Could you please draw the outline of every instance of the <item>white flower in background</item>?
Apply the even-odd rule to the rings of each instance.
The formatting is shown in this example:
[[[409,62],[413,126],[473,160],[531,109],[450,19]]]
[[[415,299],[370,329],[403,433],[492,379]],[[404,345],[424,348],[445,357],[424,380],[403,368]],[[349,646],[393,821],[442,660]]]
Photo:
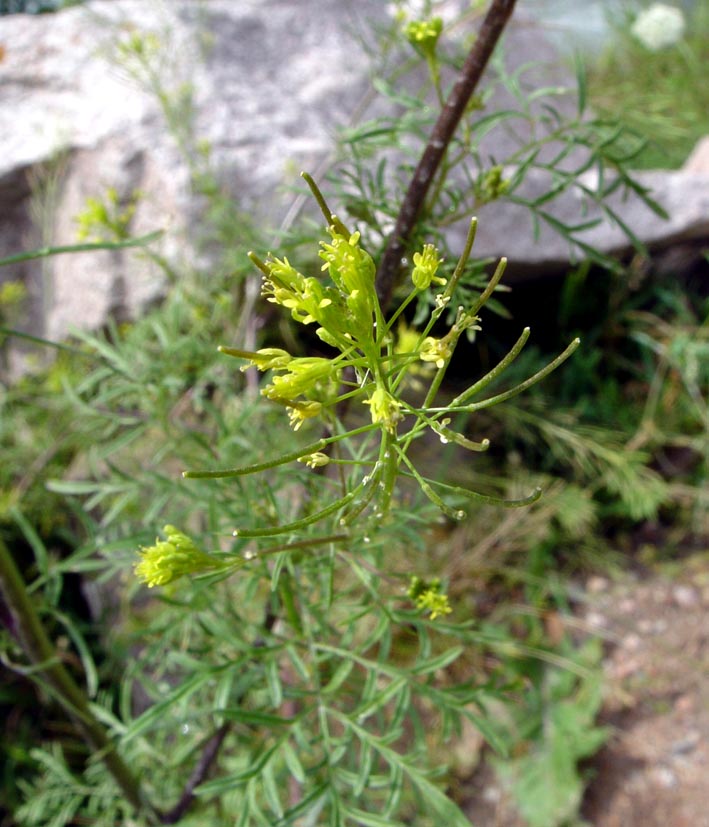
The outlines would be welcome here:
[[[681,39],[685,30],[685,19],[681,9],[661,3],[654,3],[650,7],[639,13],[631,28],[631,33],[648,49],[652,51],[658,51],[673,45]]]

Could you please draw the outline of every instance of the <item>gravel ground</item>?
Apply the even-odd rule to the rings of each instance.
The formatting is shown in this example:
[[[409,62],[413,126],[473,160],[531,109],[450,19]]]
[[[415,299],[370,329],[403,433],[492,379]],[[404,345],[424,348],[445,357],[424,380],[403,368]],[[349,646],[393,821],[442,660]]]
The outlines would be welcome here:
[[[594,827],[709,827],[709,551],[686,560],[670,575],[658,571],[641,576],[627,575],[616,581],[592,576],[586,584],[586,597],[579,615],[608,642],[605,662],[606,696],[602,718],[614,731],[606,746],[588,763],[589,783],[581,812],[585,823]],[[471,780],[466,811],[475,827],[523,827],[524,823],[484,761]]]

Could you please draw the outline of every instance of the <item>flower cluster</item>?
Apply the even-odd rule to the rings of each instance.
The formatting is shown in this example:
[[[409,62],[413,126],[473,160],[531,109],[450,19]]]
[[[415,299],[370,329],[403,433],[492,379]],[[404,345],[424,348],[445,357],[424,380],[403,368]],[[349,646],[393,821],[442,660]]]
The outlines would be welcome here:
[[[338,392],[344,367],[350,367],[356,378],[356,391],[365,394],[364,404],[369,405],[372,422],[393,433],[403,417],[400,403],[392,394],[383,365],[391,358],[392,337],[387,333],[375,289],[376,268],[371,257],[361,246],[359,232],[351,233],[332,215],[328,241],[321,242],[319,256],[324,262],[321,269],[329,276],[330,283],[303,275],[286,260],[268,256],[264,262],[252,254],[251,258],[263,273],[263,296],[289,310],[293,319],[303,324],[318,324],[316,333],[323,341],[339,350],[340,355],[330,359],[319,357],[296,358],[279,348],[268,348],[251,353],[230,348],[221,348],[222,352],[249,360],[249,366],[272,371],[272,381],[262,389],[262,394],[271,400],[288,408],[291,422],[297,430],[306,418],[318,416],[338,401]],[[435,283],[444,284],[445,280],[435,276],[440,260],[433,245],[425,245],[424,250],[414,255],[414,283],[420,291]]]
[[[489,439],[474,440],[456,430],[452,414],[470,414],[504,401],[540,381],[571,355],[580,343],[576,338],[556,359],[516,386],[475,401],[511,365],[523,348],[530,334],[528,327],[500,362],[443,406],[437,398],[460,336],[479,330],[479,312],[495,291],[505,270],[506,259],[501,259],[483,292],[467,307],[457,306],[452,324],[443,336],[433,336],[450,305],[474,244],[477,221],[471,220],[463,252],[447,279],[437,274],[443,262],[434,246],[426,243],[414,256],[407,296],[386,320],[376,294],[376,270],[373,260],[361,246],[359,232],[350,232],[330,210],[313,179],[303,174],[327,222],[329,238],[320,244],[321,271],[317,277],[303,275],[286,258],[267,257],[265,261],[250,253],[263,278],[262,291],[267,300],[285,308],[298,323],[317,325],[316,334],[337,351],[331,356],[294,357],[282,348],[266,348],[253,352],[222,346],[221,352],[248,361],[247,366],[271,373],[260,392],[269,400],[285,407],[296,430],[309,418],[321,417],[328,427],[315,442],[260,463],[227,469],[182,472],[188,478],[226,478],[261,472],[297,460],[313,470],[329,464],[353,467],[352,473],[339,473],[343,495],[326,507],[297,520],[276,526],[234,529],[235,536],[253,538],[294,532],[334,515],[342,527],[350,525],[367,512],[381,520],[391,507],[398,477],[403,473],[416,482],[424,495],[452,520],[462,520],[467,514],[451,497],[517,508],[534,502],[541,494],[539,487],[520,499],[507,500],[423,477],[409,456],[411,445],[431,430],[441,441],[472,452],[487,451]],[[451,609],[438,581],[414,580],[409,593],[417,608],[435,618],[448,614]],[[163,554],[174,555],[174,550],[162,544],[145,550],[139,573],[152,583],[159,583],[175,569],[163,565]],[[420,303],[431,308],[428,319],[417,332],[406,325],[405,311],[435,285],[442,285],[441,291]],[[366,405],[371,423],[348,426],[339,415],[338,406],[345,401]],[[366,437],[349,456],[329,449],[366,433]],[[503,185],[500,169],[495,169],[487,183],[493,190]],[[358,465],[363,471],[357,484]],[[417,394],[406,393],[414,385]]]
[[[199,573],[221,567],[223,562],[200,550],[189,536],[171,525],[166,525],[163,530],[167,540],[156,539],[155,545],[140,548],[141,560],[134,567],[136,576],[150,588],[167,584],[183,575]]]
[[[291,423],[297,430],[305,419],[321,415],[338,401],[338,390],[345,367],[349,368],[356,378],[354,391],[347,391],[348,395],[363,394],[373,422],[393,435],[403,418],[402,405],[393,392],[388,378],[395,365],[394,354],[405,356],[405,372],[417,360],[443,368],[450,358],[455,341],[445,338],[440,340],[410,332],[402,349],[402,325],[398,343],[389,332],[380,308],[375,285],[376,267],[370,255],[360,246],[360,232],[350,233],[341,221],[327,211],[320,193],[316,195],[330,221],[328,228],[329,240],[320,243],[319,257],[323,260],[322,271],[328,274],[331,283],[300,273],[286,258],[280,259],[270,256],[263,262],[251,252],[250,257],[263,274],[262,294],[269,301],[285,307],[297,323],[318,325],[316,332],[320,339],[340,351],[340,355],[330,359],[320,357],[296,358],[279,348],[266,348],[252,353],[222,346],[221,352],[250,361],[242,370],[252,366],[262,371],[271,370],[274,378],[261,391],[265,397],[288,408]],[[433,244],[426,244],[414,254],[411,278],[416,293],[437,285],[446,286],[446,279],[437,275],[442,260]]]
[[[631,28],[631,33],[638,40],[650,51],[656,52],[674,45],[680,41],[685,32],[685,20],[682,9],[662,3],[655,3],[638,14]]]
[[[429,612],[431,621],[451,613],[448,597],[441,589],[440,578],[435,578],[430,581],[426,581],[416,576],[412,576],[408,590],[407,595],[414,603],[417,609],[423,612]]]
[[[325,262],[321,270],[327,271],[344,299],[348,312],[345,320],[349,329],[345,333],[346,338],[363,346],[372,339],[372,324],[377,309],[374,305],[376,300],[375,283],[376,268],[372,259],[359,245],[360,233],[356,232],[346,237],[340,234],[332,225],[328,230],[332,238],[332,243],[321,242],[322,251],[318,254]]]
[[[405,28],[405,35],[410,44],[421,51],[426,57],[432,57],[434,56],[437,43],[443,28],[443,20],[439,17],[435,17],[428,20],[422,20],[412,21],[407,24]]]
[[[413,257],[414,267],[411,277],[415,287],[420,290],[424,290],[429,288],[432,282],[439,285],[446,285],[446,279],[435,275],[442,261],[438,256],[438,252],[433,244],[425,244],[422,251],[414,253]]]

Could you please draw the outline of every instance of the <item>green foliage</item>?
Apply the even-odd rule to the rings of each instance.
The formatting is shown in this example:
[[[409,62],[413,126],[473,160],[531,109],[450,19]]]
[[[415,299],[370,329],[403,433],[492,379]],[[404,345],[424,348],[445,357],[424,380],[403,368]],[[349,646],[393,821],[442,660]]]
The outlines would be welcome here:
[[[71,770],[67,765],[67,759],[56,744],[47,749],[34,749],[31,754],[39,770],[35,784],[20,781],[20,788],[24,795],[24,802],[14,814],[18,824],[48,827],[60,827],[75,823],[77,819],[90,818],[96,825],[130,824],[133,808],[118,792],[112,778],[106,774],[101,764],[97,762],[88,767],[83,775]]]
[[[78,226],[77,237],[79,241],[92,240],[98,241],[105,240],[125,240],[130,236],[129,227],[138,202],[141,197],[141,192],[133,192],[128,203],[124,205],[120,203],[119,196],[115,188],[109,188],[106,193],[105,199],[89,198],[85,208],[75,219]]]
[[[599,493],[617,504],[620,513],[625,513],[631,521],[654,518],[660,505],[668,496],[667,486],[659,475],[649,467],[650,454],[628,446],[623,434],[613,430],[610,424],[602,427],[583,424],[572,414],[561,411],[550,411],[542,404],[535,407],[515,405],[497,414],[517,439],[522,440],[530,447],[536,444],[545,455],[546,470],[560,472],[572,470],[575,479],[587,486],[587,490]]]
[[[684,32],[677,42],[653,50],[632,33],[634,14],[630,8],[613,21],[613,37],[600,59],[594,62],[589,75],[589,104],[598,112],[619,122],[647,144],[633,161],[637,168],[675,168],[681,166],[698,140],[706,134],[706,113],[709,107],[709,96],[705,79],[705,67],[709,58],[709,11],[705,3],[695,3],[689,12]]]
[[[534,682],[525,699],[516,709],[515,722],[519,739],[514,758],[495,763],[501,776],[509,784],[520,812],[530,827],[560,827],[571,822],[577,814],[584,787],[584,780],[578,768],[578,762],[592,755],[605,743],[609,735],[608,729],[593,724],[602,704],[602,690],[599,669],[602,653],[600,641],[592,640],[572,654],[576,670],[559,668],[545,664],[533,670]]]
[[[0,441],[10,461],[2,466],[3,532],[34,554],[25,574],[44,616],[65,634],[69,661],[81,664],[93,710],[160,813],[131,813],[110,773],[71,733],[32,752],[37,775],[22,785],[25,802],[16,815],[20,824],[165,823],[194,773],[198,783],[179,824],[464,825],[442,750],[471,721],[504,758],[499,762],[530,825],[559,825],[575,815],[583,784],[577,763],[601,746],[607,733],[593,724],[600,705],[600,649],[596,642],[549,641],[536,617],[565,600],[557,555],[603,543],[604,518],[652,519],[674,490],[650,465],[659,446],[684,433],[706,462],[705,338],[695,316],[682,330],[627,312],[626,296],[603,319],[635,344],[601,382],[598,366],[609,354],[595,348],[570,366],[524,345],[529,331],[449,395],[442,383],[457,344],[481,342],[478,313],[483,304],[504,312],[486,262],[440,263],[447,225],[493,199],[515,199],[571,240],[579,229],[555,220],[547,207],[560,192],[574,187],[599,203],[617,185],[638,189],[624,167],[633,152],[607,120],[584,117],[584,78],[579,74],[578,118],[562,123],[553,104],[556,90],[528,91],[525,67],[510,75],[498,57],[496,80],[511,89],[515,103],[506,113],[488,112],[486,93],[476,98],[424,214],[400,307],[387,317],[374,292],[374,261],[412,165],[392,152],[422,142],[434,112],[392,79],[378,81],[378,90],[401,107],[402,117],[354,127],[344,138],[350,157],[334,174],[355,233],[323,207],[331,238],[319,249],[328,277],[313,275],[309,230],[296,229],[279,258],[254,259],[262,274],[265,297],[303,327],[291,327],[258,306],[244,241],[259,250],[273,243],[244,217],[217,183],[206,147],[191,133],[191,87],[169,70],[175,57],[158,34],[132,32],[117,47],[117,58],[134,79],[154,91],[207,206],[201,242],[223,251],[210,273],[175,274],[153,246],[146,251],[173,283],[165,303],[142,319],[57,345],[59,358],[50,371],[3,390]],[[403,44],[430,73],[430,99],[439,100],[461,55],[446,29],[417,20]],[[79,573],[100,591],[109,620],[99,663],[82,627],[59,607],[69,575]],[[122,241],[80,245],[72,250],[129,245],[130,209],[108,193],[89,204],[84,223]],[[524,123],[530,132],[510,158],[488,161],[478,149],[488,130]],[[580,269],[564,296],[564,323],[574,328],[587,290]],[[493,504],[534,490],[545,485],[548,495],[512,520]],[[530,169],[549,175],[548,191],[536,202],[522,202],[521,185]],[[650,392],[642,422],[624,384],[623,369]],[[231,368],[228,357],[238,357],[271,375],[264,384]],[[471,518],[455,527],[464,552],[456,562],[447,517],[458,518],[465,503]],[[518,598],[530,607],[530,623],[507,622],[504,611]],[[616,172],[591,191],[577,177],[591,167]],[[502,608],[485,620],[476,600],[489,591]],[[24,671],[18,646],[4,639],[5,661]],[[256,339],[255,313],[268,319],[266,341]],[[565,163],[579,145],[587,152],[579,166]],[[133,569],[155,588],[147,599]],[[592,331],[590,342],[603,344],[606,329]],[[318,328],[317,342],[294,332]],[[510,480],[500,473],[508,448]]]
[[[709,389],[709,308],[706,303],[693,305],[690,294],[664,290],[655,309],[633,313],[631,336],[645,352],[651,354],[649,389],[635,440],[637,444],[658,453],[679,450],[691,458],[686,483],[678,492],[681,499],[690,502],[692,507],[691,524],[697,536],[703,536],[709,530],[707,488],[709,477]]]

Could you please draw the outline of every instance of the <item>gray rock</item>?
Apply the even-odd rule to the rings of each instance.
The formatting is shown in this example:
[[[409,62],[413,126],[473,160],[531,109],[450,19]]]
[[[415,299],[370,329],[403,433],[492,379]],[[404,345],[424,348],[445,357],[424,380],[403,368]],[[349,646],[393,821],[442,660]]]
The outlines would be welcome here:
[[[277,224],[293,198],[282,191],[303,168],[315,169],[333,148],[334,130],[346,120],[367,86],[368,58],[357,40],[365,16],[383,12],[376,0],[302,0],[297,4],[275,0],[171,0],[167,2],[136,0],[95,0],[52,16],[16,15],[0,18],[0,39],[5,51],[0,66],[0,200],[4,219],[0,235],[0,257],[45,244],[63,245],[77,242],[75,216],[84,209],[88,197],[101,197],[112,186],[126,203],[137,189],[143,194],[129,229],[133,235],[166,228],[161,252],[169,260],[195,261],[194,232],[202,205],[190,190],[190,171],[154,95],[140,81],[140,63],[119,48],[137,32],[150,34],[163,81],[172,96],[190,87],[193,133],[209,142],[219,177],[242,209],[271,225]],[[32,295],[27,318],[14,321],[35,335],[58,339],[75,327],[97,328],[111,316],[132,318],[165,292],[163,273],[137,252],[128,250],[63,256],[2,268],[0,279],[24,281]]]
[[[583,194],[581,186],[575,186],[544,207],[553,218],[568,224],[597,221],[595,226],[574,234],[575,239],[605,255],[622,257],[632,252],[633,246],[625,227],[652,253],[688,242],[709,240],[709,173],[680,171],[639,171],[632,176],[666,212],[667,218],[658,215],[634,193],[618,191],[604,202],[622,220],[623,226],[603,211]],[[474,252],[479,257],[508,257],[511,272],[520,278],[553,273],[567,268],[569,263],[587,257],[579,244],[570,243],[549,224],[540,219],[537,239],[529,210],[505,199],[484,206],[479,213],[479,223]],[[517,193],[531,200],[546,193],[549,186],[548,176],[541,172],[531,171]],[[595,187],[592,173],[580,178],[578,184]],[[462,244],[461,230],[453,244]]]

